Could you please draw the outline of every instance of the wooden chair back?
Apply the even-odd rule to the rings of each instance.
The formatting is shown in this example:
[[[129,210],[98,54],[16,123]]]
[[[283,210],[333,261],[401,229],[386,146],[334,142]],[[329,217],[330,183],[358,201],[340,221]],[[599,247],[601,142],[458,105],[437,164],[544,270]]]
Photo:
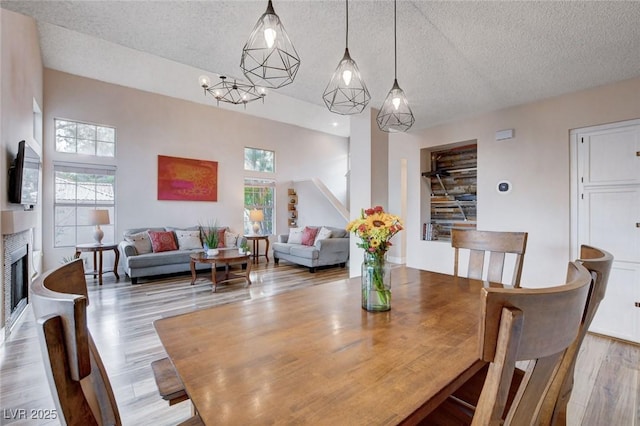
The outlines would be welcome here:
[[[571,261],[568,268],[566,285],[534,289],[482,288],[482,307],[479,336],[480,340],[480,358],[490,363],[487,375],[472,421],[472,425],[495,425],[502,424],[511,425],[534,424],[540,413],[541,406],[567,347],[575,340],[580,325],[591,282],[591,274],[582,266]],[[530,360],[530,365],[517,391],[515,398],[508,411],[504,414],[516,362]]]
[[[30,285],[30,300],[38,325],[38,332],[47,376],[62,425],[121,425],[120,416],[109,380],[96,347],[87,326],[87,312],[88,298],[82,259],[77,259],[39,277]]]
[[[552,383],[541,412],[541,418],[542,424],[566,425],[567,406],[573,388],[575,367],[577,356],[585,336],[600,304],[605,295],[608,281],[613,261],[613,256],[604,250],[590,246],[582,245],[578,261],[592,274],[592,282],[577,337],[569,347],[564,355],[558,371]]]
[[[451,232],[451,245],[455,248],[454,275],[458,277],[459,263],[459,249],[470,249],[467,277],[475,279],[483,279],[485,259],[485,253],[489,252],[489,259],[486,280],[502,284],[505,259],[505,253],[516,254],[516,259],[513,276],[511,282],[506,283],[519,288],[528,234],[524,232],[508,232],[486,231],[459,229],[454,228]]]

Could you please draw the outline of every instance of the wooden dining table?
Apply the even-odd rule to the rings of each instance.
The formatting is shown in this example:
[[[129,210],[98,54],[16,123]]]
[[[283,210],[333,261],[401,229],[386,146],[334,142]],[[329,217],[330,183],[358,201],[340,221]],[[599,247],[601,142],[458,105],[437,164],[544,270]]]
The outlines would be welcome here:
[[[417,423],[485,364],[478,357],[478,327],[481,288],[488,283],[403,267],[392,268],[392,309],[386,312],[369,312],[361,309],[361,287],[359,277],[305,288],[267,297],[213,307],[155,321],[154,325],[167,353],[174,365],[196,410],[206,424],[273,424],[384,425]]]

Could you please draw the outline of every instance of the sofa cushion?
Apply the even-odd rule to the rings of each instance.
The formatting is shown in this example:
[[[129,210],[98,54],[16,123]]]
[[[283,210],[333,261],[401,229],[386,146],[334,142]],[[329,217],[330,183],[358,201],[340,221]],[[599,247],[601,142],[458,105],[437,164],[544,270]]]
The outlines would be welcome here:
[[[315,238],[314,243],[315,244],[319,241],[324,239],[331,238],[332,234],[331,230],[323,226],[318,231]]]
[[[127,258],[127,266],[132,269],[154,267],[175,264],[184,264],[189,265],[190,261],[190,254],[197,252],[197,250],[176,250],[172,251],[168,251],[155,253],[151,253],[130,257]]]
[[[290,254],[290,252],[292,245],[288,244],[289,243],[274,242],[272,245],[274,253]]]
[[[202,243],[200,239],[200,232],[196,230],[186,231],[188,230],[174,230],[177,241],[179,250],[201,249],[203,247]]]
[[[124,237],[125,241],[133,243],[136,250],[137,254],[144,254],[153,252],[151,242],[147,231],[131,234],[126,234]]]
[[[304,228],[291,228],[289,231],[288,243],[293,244],[302,244],[302,234],[304,230]]]
[[[301,244],[306,246],[310,246],[314,244],[317,232],[318,232],[318,228],[305,227],[303,231],[302,236]]]
[[[292,245],[290,251],[290,255],[310,259],[318,259],[319,255],[319,250],[314,246]]]
[[[231,232],[227,230],[224,235],[224,246],[230,248],[236,247],[237,245],[237,240],[239,236],[240,235]]]
[[[347,238],[349,235],[348,231],[344,229],[333,227],[326,228],[331,230],[331,238]]]
[[[177,250],[178,248],[172,231],[150,231],[148,232],[152,247],[154,253]]]

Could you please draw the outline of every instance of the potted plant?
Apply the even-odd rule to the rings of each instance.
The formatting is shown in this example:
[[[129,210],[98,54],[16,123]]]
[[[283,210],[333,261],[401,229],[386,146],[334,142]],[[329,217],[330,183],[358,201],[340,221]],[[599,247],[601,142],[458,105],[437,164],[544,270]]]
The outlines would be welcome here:
[[[218,239],[219,237],[218,230],[214,222],[214,225],[210,225],[202,228],[202,238],[204,246],[205,251],[207,255],[214,256],[218,254],[219,250],[217,249],[219,240]]]
[[[240,246],[239,249],[239,254],[249,254],[249,247],[246,241],[243,241]]]

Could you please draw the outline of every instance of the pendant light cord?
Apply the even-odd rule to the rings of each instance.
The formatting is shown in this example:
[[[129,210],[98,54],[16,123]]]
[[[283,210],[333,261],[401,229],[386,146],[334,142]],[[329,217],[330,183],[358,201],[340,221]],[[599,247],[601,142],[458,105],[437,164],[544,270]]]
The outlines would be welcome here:
[[[397,26],[396,7],[396,0],[394,0],[394,79],[397,80]]]
[[[348,0],[346,0],[346,49],[348,49],[348,33],[349,28],[348,9]]]

